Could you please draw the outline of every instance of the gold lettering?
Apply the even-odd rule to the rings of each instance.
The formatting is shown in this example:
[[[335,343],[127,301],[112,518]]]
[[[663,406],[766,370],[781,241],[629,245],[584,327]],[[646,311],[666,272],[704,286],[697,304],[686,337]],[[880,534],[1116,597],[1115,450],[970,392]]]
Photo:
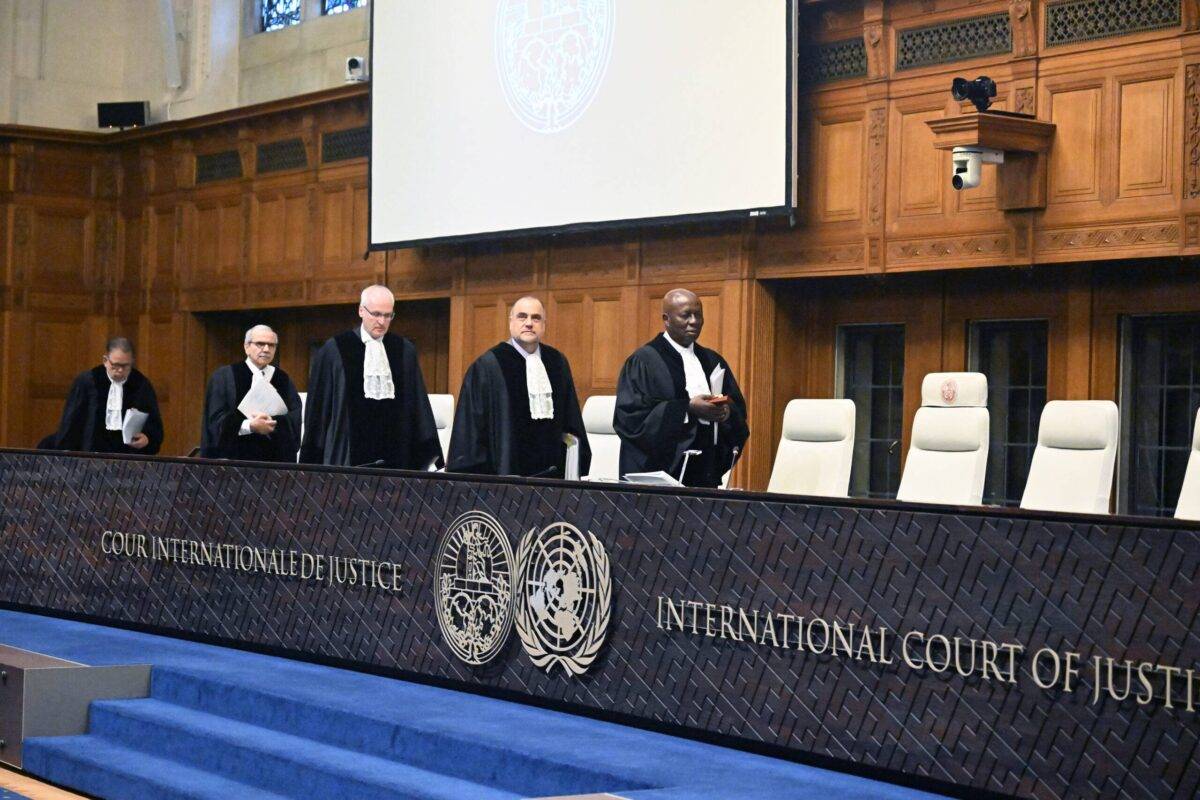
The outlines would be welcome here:
[[[762,637],[758,644],[762,645],[766,644],[768,637],[771,641],[772,646],[778,648],[779,644],[775,631],[774,616],[771,612],[767,612],[765,616],[765,621],[763,627]]]
[[[820,618],[813,618],[807,626],[806,639],[808,650],[819,655],[824,653],[829,648],[830,640],[830,632],[828,623]],[[812,635],[813,629],[819,622],[823,628],[823,639],[819,650],[814,645]]]
[[[739,636],[739,641],[745,640],[748,632],[748,640],[752,642],[757,641],[758,621],[758,610],[753,611],[753,622],[744,609],[738,609],[740,627]]]
[[[913,661],[909,654],[909,641],[910,637],[915,637],[919,640],[924,640],[924,635],[918,631],[910,631],[903,636],[902,641],[902,646],[901,651],[902,659],[910,668],[918,670],[923,668],[924,664]]]
[[[951,661],[951,656],[949,640],[944,635],[936,634],[927,638],[925,649],[925,661],[927,666],[933,671],[937,673],[945,672],[949,668]],[[932,646],[935,641],[940,641],[944,653],[945,663],[939,668],[934,664],[932,652]]]
[[[854,626],[851,622],[847,628],[843,626],[835,620],[832,626],[833,636],[831,654],[837,657],[839,643],[842,645],[844,656],[853,658],[853,653],[851,642],[854,630]]]

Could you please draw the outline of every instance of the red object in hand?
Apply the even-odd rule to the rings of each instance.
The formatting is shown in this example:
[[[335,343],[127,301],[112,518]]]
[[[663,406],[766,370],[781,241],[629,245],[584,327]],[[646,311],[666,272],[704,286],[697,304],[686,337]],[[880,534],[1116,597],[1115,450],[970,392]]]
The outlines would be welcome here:
[[[727,395],[721,394],[723,395],[715,395],[710,397],[708,401],[709,402],[714,405],[724,405],[730,403],[730,399]]]

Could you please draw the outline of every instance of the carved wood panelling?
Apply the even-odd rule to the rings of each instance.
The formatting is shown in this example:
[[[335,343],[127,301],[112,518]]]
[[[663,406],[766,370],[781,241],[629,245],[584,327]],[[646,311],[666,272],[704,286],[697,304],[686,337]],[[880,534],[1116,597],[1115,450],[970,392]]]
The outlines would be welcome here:
[[[1185,189],[1185,199],[1200,199],[1200,64],[1188,64],[1185,73],[1185,151],[1184,156],[1186,164]]]
[[[32,248],[37,257],[31,279],[36,283],[66,284],[74,288],[83,288],[90,284],[92,255],[89,233],[89,212],[43,209],[34,216]]]
[[[816,183],[818,196],[816,205],[819,223],[827,223],[859,220],[862,214],[863,196],[864,124],[862,118],[843,121],[820,122],[816,125],[815,136],[817,144]]]
[[[933,135],[926,121],[944,116],[944,111],[940,108],[935,110],[921,109],[907,112],[900,111],[896,120],[897,142],[896,152],[897,162],[896,191],[897,201],[896,218],[941,215],[943,208],[944,186],[948,185],[946,166],[949,162],[946,154],[933,148]]]
[[[1100,199],[1102,87],[1096,85],[1050,92],[1050,119],[1057,127],[1049,159],[1050,166],[1048,180],[1050,203],[1065,203]]]
[[[1120,133],[1119,162],[1117,196],[1122,198],[1174,194],[1174,181],[1171,166],[1174,162],[1170,148],[1174,130],[1174,96],[1175,82],[1173,78],[1152,79],[1119,84]]]

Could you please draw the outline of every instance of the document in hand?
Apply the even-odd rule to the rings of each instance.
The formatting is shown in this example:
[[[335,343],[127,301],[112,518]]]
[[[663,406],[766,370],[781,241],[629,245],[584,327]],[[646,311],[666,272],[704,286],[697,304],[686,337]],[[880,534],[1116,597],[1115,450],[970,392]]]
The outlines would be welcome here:
[[[580,480],[579,451],[579,438],[572,434],[566,433],[563,436],[563,440],[566,447],[566,453],[564,469],[564,479],[569,480]]]
[[[238,405],[238,410],[249,419],[260,413],[264,413],[273,417],[287,414],[287,406],[278,392],[269,381],[258,379],[252,381],[250,389]]]
[[[714,368],[709,377],[710,391],[712,395],[723,395],[723,390],[724,380],[726,372],[722,366],[718,364]]]
[[[135,437],[142,432],[145,423],[148,418],[148,413],[131,408],[126,411],[122,427],[122,436],[124,444],[129,445]]]
[[[683,484],[666,472],[660,470],[656,471],[639,473],[627,473],[623,479],[628,482],[649,485],[681,487]]]
[[[709,377],[709,382],[711,394],[715,396],[723,395],[724,381],[726,372],[722,366],[718,363],[714,368]],[[718,425],[712,425],[713,440],[714,446],[717,442],[718,438]]]

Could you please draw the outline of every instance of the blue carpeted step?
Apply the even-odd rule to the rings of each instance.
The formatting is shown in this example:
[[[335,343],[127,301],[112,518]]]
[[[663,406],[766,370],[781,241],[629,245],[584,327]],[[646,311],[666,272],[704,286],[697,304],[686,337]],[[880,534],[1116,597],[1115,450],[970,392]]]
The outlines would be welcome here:
[[[496,787],[525,796],[551,796],[654,788],[615,771],[621,766],[593,762],[590,768],[578,749],[554,759],[530,744],[537,732],[491,728],[491,733],[482,727],[487,720],[455,718],[440,726],[416,713],[405,713],[404,709],[371,707],[367,702],[358,708],[348,707],[344,699],[325,701],[304,698],[297,686],[273,691],[212,675],[171,668],[155,667],[152,674],[151,697],[208,713],[217,714],[284,733],[294,733],[332,745]],[[452,705],[442,708],[443,724],[453,711]]]
[[[44,779],[107,800],[240,800],[289,800],[282,795],[166,759],[153,756],[92,735],[28,739],[23,744],[23,769]]]
[[[96,701],[91,705],[89,734],[197,768],[296,798],[344,798],[348,800],[515,800],[517,795],[495,788],[281,732],[153,699]]]

